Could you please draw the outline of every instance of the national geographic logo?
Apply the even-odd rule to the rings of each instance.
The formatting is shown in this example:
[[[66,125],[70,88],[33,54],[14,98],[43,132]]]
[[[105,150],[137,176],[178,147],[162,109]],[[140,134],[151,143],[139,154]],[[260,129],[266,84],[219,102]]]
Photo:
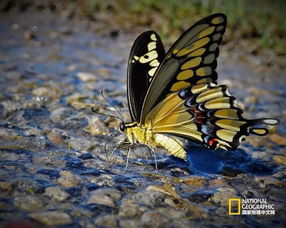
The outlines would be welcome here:
[[[259,199],[253,198],[247,199],[233,198],[229,198],[228,203],[229,215],[275,215],[275,211],[274,204],[269,203],[268,204],[267,199]]]
[[[230,198],[228,202],[229,208],[229,215],[240,215],[241,213],[241,199],[237,198]]]

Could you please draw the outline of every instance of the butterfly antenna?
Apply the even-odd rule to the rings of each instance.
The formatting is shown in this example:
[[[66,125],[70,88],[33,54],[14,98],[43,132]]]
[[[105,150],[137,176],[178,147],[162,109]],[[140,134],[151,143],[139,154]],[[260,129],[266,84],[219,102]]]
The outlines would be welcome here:
[[[103,95],[104,90],[100,90],[102,91],[100,92],[102,96],[108,104],[110,104],[118,113],[120,117],[121,118],[117,117],[117,118],[121,120],[123,123],[124,121],[123,117],[120,111],[106,98],[104,94]]]

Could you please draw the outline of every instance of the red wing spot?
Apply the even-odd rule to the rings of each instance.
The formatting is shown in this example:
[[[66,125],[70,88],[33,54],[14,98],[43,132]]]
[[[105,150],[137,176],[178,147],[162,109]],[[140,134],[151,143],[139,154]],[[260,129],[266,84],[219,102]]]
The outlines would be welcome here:
[[[211,138],[208,142],[209,146],[211,146],[217,141],[214,137],[212,140]]]
[[[197,113],[196,116],[196,118],[204,118],[204,114],[202,113]]]

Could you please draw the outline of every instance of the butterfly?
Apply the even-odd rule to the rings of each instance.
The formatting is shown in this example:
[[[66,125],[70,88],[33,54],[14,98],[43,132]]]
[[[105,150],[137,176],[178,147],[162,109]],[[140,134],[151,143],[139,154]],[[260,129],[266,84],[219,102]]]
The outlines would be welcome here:
[[[128,123],[121,121],[120,130],[126,133],[128,139],[131,144],[144,144],[151,148],[160,146],[166,149],[170,154],[183,159],[187,159],[187,152],[178,137],[197,141],[211,149],[222,148],[228,150],[235,150],[245,137],[251,134],[263,136],[268,133],[266,128],[256,126],[261,124],[272,125],[278,124],[278,120],[270,118],[254,119],[245,119],[242,115],[243,111],[237,107],[235,97],[231,96],[226,86],[217,84],[216,62],[219,52],[219,46],[226,28],[227,19],[224,14],[217,13],[200,20],[182,34],[166,53],[160,37],[155,31],[147,31],[143,33],[136,39],[132,48],[128,62],[127,77],[127,87],[128,105],[132,122]]]

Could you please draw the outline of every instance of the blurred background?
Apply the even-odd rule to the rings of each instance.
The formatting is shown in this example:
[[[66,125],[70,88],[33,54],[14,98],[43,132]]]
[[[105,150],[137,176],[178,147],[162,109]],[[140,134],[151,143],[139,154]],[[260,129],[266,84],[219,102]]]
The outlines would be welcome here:
[[[119,32],[123,31],[127,32],[139,30],[143,30],[143,27],[156,30],[167,43],[174,40],[179,34],[190,26],[194,22],[212,13],[221,12],[226,14],[228,18],[228,27],[223,42],[236,41],[241,39],[250,40],[249,47],[250,51],[256,54],[263,48],[270,48],[275,51],[278,55],[284,55],[286,48],[285,35],[286,37],[286,2],[283,0],[255,0],[251,1],[243,0],[238,1],[234,0],[218,0],[214,1],[210,0],[191,0],[187,1],[181,0],[141,0],[137,1],[127,0],[107,0],[103,1],[99,0],[84,0],[80,1],[70,0],[62,0],[58,1],[48,0],[5,0],[0,2],[1,11],[8,11],[16,8],[20,12],[32,7],[39,10],[48,9],[64,15],[69,18],[75,18],[87,19],[96,23],[100,22],[109,26],[104,29],[108,28],[114,36]]]

